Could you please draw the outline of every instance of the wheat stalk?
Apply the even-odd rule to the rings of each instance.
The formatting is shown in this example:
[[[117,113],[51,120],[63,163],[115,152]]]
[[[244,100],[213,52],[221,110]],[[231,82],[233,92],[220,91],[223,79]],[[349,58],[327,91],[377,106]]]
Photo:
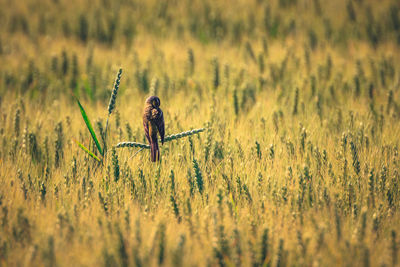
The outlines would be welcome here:
[[[113,91],[112,91],[108,107],[108,114],[105,129],[104,136],[103,141],[104,139],[104,145],[103,143],[104,149],[105,151],[106,149],[106,145],[105,141],[107,136],[107,133],[109,118],[111,114],[115,107],[115,104],[118,91],[120,83],[122,72],[122,68],[120,68],[117,74],[117,76],[113,87]]]
[[[164,138],[164,142],[167,142],[175,140],[192,135],[205,131],[206,128],[199,128],[201,129],[196,129],[167,136]],[[116,148],[118,148],[133,147],[145,149],[150,149],[150,146],[146,144],[134,142],[121,142],[115,145]]]
[[[110,115],[114,109],[115,108],[115,104],[116,98],[118,91],[120,83],[122,73],[122,69],[120,68],[119,70],[114,84],[112,93],[110,99],[108,107],[108,114]]]
[[[114,146],[117,148],[133,147],[146,149],[150,149],[150,146],[146,144],[134,142],[121,142]]]

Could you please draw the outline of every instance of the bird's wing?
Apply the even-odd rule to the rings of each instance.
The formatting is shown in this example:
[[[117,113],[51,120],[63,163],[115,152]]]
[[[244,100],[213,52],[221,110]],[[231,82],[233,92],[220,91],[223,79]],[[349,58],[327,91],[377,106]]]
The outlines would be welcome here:
[[[150,145],[151,143],[151,141],[149,133],[149,121],[147,120],[145,121],[143,121],[144,131],[145,131],[145,135]]]
[[[162,110],[160,116],[156,121],[156,125],[160,135],[162,145],[164,142],[165,130],[165,126],[163,114]]]

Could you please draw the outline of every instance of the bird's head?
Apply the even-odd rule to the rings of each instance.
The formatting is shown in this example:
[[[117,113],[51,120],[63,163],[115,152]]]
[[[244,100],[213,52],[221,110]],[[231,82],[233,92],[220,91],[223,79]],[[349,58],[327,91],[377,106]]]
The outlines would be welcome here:
[[[155,96],[150,96],[146,101],[146,103],[150,104],[155,108],[159,108],[160,104],[160,100],[159,97]]]

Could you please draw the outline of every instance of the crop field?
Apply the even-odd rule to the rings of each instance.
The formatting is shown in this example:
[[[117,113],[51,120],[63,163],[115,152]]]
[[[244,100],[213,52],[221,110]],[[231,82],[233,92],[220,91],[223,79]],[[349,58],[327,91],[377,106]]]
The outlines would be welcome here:
[[[400,2],[396,0],[217,0],[91,0],[0,0],[0,266],[340,266],[400,266]],[[159,96],[165,122],[165,141],[160,147],[160,160],[152,163],[143,125],[143,111],[146,99],[152,95]]]

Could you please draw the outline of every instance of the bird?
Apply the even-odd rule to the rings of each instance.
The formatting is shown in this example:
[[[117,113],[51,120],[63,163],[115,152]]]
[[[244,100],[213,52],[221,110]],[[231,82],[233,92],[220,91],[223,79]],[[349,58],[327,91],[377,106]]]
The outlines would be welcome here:
[[[151,161],[155,162],[160,160],[160,152],[158,144],[158,134],[160,135],[161,143],[164,143],[165,130],[165,126],[163,113],[160,107],[160,101],[159,97],[155,96],[151,96],[146,99],[143,114],[143,124],[146,137],[150,145],[151,155]]]

